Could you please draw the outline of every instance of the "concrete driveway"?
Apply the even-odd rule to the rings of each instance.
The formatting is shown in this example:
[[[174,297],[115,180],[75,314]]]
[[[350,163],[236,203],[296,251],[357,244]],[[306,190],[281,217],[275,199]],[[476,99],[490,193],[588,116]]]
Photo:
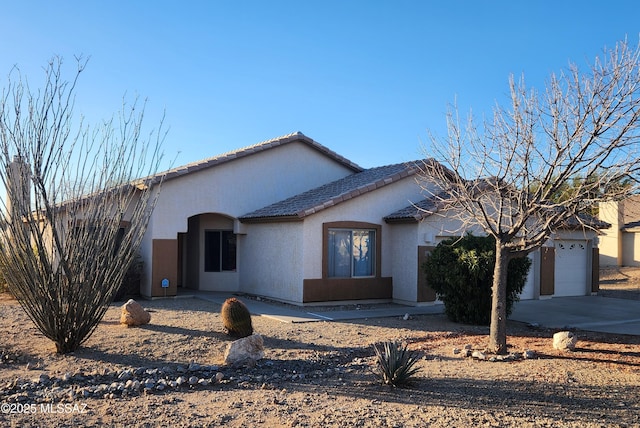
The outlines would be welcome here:
[[[619,334],[640,335],[640,300],[631,300],[611,298],[596,296],[582,296],[580,297],[559,297],[541,300],[524,300],[516,303],[510,319],[551,328],[576,328],[584,330]]]

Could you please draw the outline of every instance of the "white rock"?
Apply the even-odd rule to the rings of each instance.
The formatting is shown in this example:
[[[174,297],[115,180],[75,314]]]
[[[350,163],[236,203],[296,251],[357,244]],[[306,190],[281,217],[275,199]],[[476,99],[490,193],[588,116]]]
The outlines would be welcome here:
[[[554,334],[553,339],[553,348],[558,350],[565,351],[574,351],[576,346],[577,338],[572,332],[568,331],[562,331]]]
[[[471,357],[480,360],[486,360],[486,358],[485,354],[480,351],[476,350],[474,352],[473,350]]]
[[[264,344],[262,336],[258,334],[253,334],[253,335],[231,342],[227,347],[224,356],[224,360],[225,364],[230,365],[252,364],[264,357]]]

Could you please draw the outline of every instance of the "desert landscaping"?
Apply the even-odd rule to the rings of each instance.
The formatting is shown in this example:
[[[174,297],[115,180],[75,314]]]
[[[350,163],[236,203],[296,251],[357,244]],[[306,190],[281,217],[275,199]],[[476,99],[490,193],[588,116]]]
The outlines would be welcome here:
[[[508,330],[511,357],[504,360],[487,355],[484,360],[465,356],[464,347],[483,352],[489,328],[454,324],[441,315],[356,320],[348,322],[316,322],[292,324],[254,315],[253,328],[264,340],[264,358],[251,366],[230,367],[223,364],[224,350],[233,339],[224,334],[217,304],[195,299],[139,300],[151,314],[150,324],[128,328],[120,324],[122,302],[114,303],[93,335],[78,352],[58,356],[52,343],[40,334],[15,300],[5,293],[0,298],[3,339],[0,349],[0,425],[10,427],[71,426],[282,427],[423,427],[427,426],[610,427],[640,426],[640,337],[573,331],[578,339],[574,352],[553,349],[553,331],[509,321]],[[374,344],[389,340],[402,340],[420,356],[418,380],[407,389],[382,385],[373,373]],[[602,270],[602,296],[640,299],[640,269]],[[314,307],[314,312],[335,309],[331,307]]]

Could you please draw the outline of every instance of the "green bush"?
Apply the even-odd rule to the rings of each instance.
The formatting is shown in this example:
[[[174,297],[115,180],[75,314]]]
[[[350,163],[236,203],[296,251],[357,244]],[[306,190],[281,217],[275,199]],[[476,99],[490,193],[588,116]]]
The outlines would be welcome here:
[[[124,277],[121,285],[114,298],[115,302],[123,301],[130,297],[135,297],[140,295],[140,284],[143,267],[143,258],[138,254],[127,270]]]
[[[491,292],[495,262],[495,241],[493,237],[479,237],[468,234],[461,238],[450,238],[440,243],[434,250],[423,266],[428,285],[434,290],[445,305],[445,313],[449,319],[455,322],[478,325],[489,325],[491,317]],[[508,267],[506,306],[507,316],[511,313],[513,305],[519,299],[519,295],[524,287],[531,262],[527,256],[510,260]]]

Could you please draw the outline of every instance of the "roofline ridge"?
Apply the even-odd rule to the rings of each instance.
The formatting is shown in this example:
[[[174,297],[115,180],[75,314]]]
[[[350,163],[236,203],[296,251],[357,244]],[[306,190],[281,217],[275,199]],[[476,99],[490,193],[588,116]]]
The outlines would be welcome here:
[[[243,147],[207,158],[178,166],[142,179],[156,182],[162,180],[166,181],[189,173],[201,170],[229,161],[239,158],[271,148],[280,146],[295,141],[301,141],[318,151],[331,158],[357,173],[365,170],[364,168],[325,146],[312,139],[299,131],[294,132],[260,142],[252,145]]]
[[[301,219],[310,214],[314,214],[317,212],[370,192],[408,177],[417,174],[417,169],[413,166],[409,166],[409,162],[400,162],[402,163],[392,164],[380,167],[369,168],[374,169],[399,165],[406,165],[410,168],[396,172],[384,178],[379,178],[369,181],[333,197],[316,206],[301,210],[297,214]]]
[[[285,199],[276,203],[278,204],[303,195],[314,192],[321,188],[328,186],[333,186],[337,183],[350,179],[359,174],[365,174],[370,171],[396,167],[382,176],[377,175],[368,179],[364,182],[357,185],[355,183],[343,191],[320,202],[316,201],[287,215],[301,220],[308,216],[378,189],[385,186],[413,176],[420,172],[419,162],[424,162],[425,159],[415,160],[374,167],[363,170],[359,172],[333,181]],[[264,222],[268,219],[277,220],[286,216],[275,214],[262,214],[254,216],[247,216],[253,213],[248,213],[239,217],[240,221],[256,221],[261,218]]]

